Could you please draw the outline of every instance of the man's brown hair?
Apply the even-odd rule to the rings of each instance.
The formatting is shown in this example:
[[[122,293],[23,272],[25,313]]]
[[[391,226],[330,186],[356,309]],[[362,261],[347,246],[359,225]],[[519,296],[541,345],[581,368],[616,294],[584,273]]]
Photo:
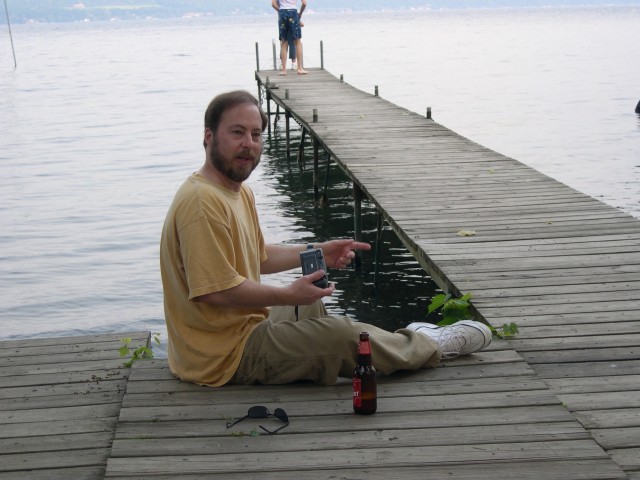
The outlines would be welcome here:
[[[251,94],[244,90],[236,90],[217,95],[209,104],[206,110],[204,118],[204,123],[205,129],[208,128],[215,133],[219,125],[222,114],[227,110],[241,104],[246,103],[255,105],[259,110],[262,121],[262,132],[266,129],[268,120],[257,99]],[[206,144],[203,140],[203,144],[206,149]]]

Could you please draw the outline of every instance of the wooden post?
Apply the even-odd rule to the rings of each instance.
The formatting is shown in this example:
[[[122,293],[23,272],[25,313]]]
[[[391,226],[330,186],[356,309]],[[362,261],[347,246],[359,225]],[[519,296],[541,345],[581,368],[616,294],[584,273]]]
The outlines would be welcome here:
[[[321,69],[324,70],[324,65],[323,48],[323,42],[321,39],[320,44],[320,53],[321,65]]]
[[[11,28],[8,9],[6,0],[4,0],[4,4],[6,17],[8,28],[9,36],[10,38],[13,55],[14,63],[14,69],[18,68],[17,67],[17,63],[14,45]]]
[[[330,171],[331,161],[331,153],[327,151],[326,169],[325,182],[323,192],[320,200],[320,204],[325,207],[328,206],[328,187]]]
[[[313,143],[313,179],[314,197],[314,201],[318,202],[319,194],[318,180],[319,174],[319,160],[318,156],[319,144],[318,140],[314,136]]]
[[[266,89],[266,105],[267,111],[268,125],[267,130],[268,128],[268,135],[272,134],[271,133],[271,120],[270,103],[271,95],[269,89],[268,90],[269,84],[269,77],[265,77],[267,78]]]
[[[298,150],[297,160],[299,165],[300,170],[304,170],[304,144],[305,138],[307,131],[303,127]]]
[[[375,87],[375,97],[379,97],[379,90],[377,84]]]
[[[258,42],[255,43],[256,59],[256,71],[259,72],[260,72],[259,52]]]
[[[286,157],[288,161],[290,158],[290,114],[289,110],[285,110],[285,127],[286,133],[285,131],[286,153]]]
[[[344,81],[344,79],[343,74],[340,74],[340,83],[343,83]]]
[[[279,108],[280,106],[277,102],[276,104],[276,111],[274,116],[273,131],[274,135],[275,135],[277,127],[277,122],[279,118],[279,113],[280,115]]]
[[[272,44],[273,62],[273,69],[276,70],[277,70],[276,56],[276,49],[275,40],[272,40]]]
[[[364,193],[358,185],[354,181],[353,185],[354,207],[354,239],[359,242],[362,241],[362,200],[364,196]],[[356,271],[362,271],[362,260],[360,251],[356,250],[354,262]]]
[[[288,100],[289,98],[289,89],[285,89],[285,99]]]
[[[427,119],[432,119],[431,108],[432,107],[427,107],[427,111],[426,116]]]
[[[378,210],[377,215],[377,227],[375,247],[374,272],[374,293],[375,291],[377,294],[379,267],[379,261],[381,249],[383,220],[382,214]]]
[[[313,123],[316,123],[318,120],[318,114],[317,109],[313,109]]]

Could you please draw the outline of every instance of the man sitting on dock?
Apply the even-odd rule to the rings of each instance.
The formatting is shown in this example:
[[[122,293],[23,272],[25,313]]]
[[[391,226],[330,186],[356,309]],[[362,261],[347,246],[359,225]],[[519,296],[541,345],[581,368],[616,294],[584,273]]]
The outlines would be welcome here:
[[[339,376],[350,378],[357,362],[357,349],[360,331],[369,331],[375,368],[382,373],[437,366],[441,358],[473,353],[485,348],[491,342],[491,331],[480,322],[466,321],[442,328],[428,323],[413,323],[393,333],[346,317],[328,316],[321,299],[332,294],[335,288],[331,283],[324,289],[313,284],[325,274],[320,270],[282,286],[263,285],[259,276],[300,267],[300,254],[308,245],[266,245],[260,227],[253,193],[244,182],[260,162],[267,118],[255,97],[245,91],[234,91],[215,96],[206,110],[204,124],[205,162],[180,187],[167,214],[161,238],[160,257],[168,338],[168,362],[173,373],[182,380],[213,386],[235,383],[282,384],[306,379],[321,384],[334,384]],[[369,245],[348,238],[312,244],[323,251],[328,267],[345,268],[355,256],[354,249],[369,250]]]

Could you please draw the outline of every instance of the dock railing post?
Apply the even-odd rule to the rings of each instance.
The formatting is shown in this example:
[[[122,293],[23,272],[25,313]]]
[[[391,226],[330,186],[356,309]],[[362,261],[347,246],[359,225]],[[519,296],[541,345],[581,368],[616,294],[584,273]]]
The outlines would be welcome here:
[[[276,56],[276,46],[274,38],[272,41],[273,65],[273,69],[275,70],[277,69]]]
[[[256,59],[256,71],[259,72],[260,72],[259,52],[259,49],[258,42],[255,43]]]
[[[324,70],[324,64],[323,47],[323,42],[321,39],[320,44],[320,55],[321,65],[321,69]]]
[[[426,116],[427,119],[432,119],[431,107],[427,107]]]

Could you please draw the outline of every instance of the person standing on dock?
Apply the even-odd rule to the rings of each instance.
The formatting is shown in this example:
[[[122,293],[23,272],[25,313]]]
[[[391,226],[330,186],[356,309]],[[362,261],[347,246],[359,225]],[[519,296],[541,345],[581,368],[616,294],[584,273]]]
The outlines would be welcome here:
[[[289,42],[293,39],[297,60],[297,74],[305,74],[309,73],[303,67],[303,55],[301,38],[302,36],[300,19],[307,5],[307,0],[301,0],[301,6],[299,12],[297,8],[297,0],[272,0],[272,6],[278,13],[279,39],[281,43],[280,60],[281,58],[281,68],[280,75],[286,75],[287,53]]]
[[[357,363],[360,332],[369,332],[375,369],[385,375],[395,371],[435,367],[443,356],[450,357],[476,352],[490,344],[491,333],[487,325],[467,320],[446,328],[424,323],[413,323],[393,333],[346,317],[328,315],[321,299],[334,293],[335,286],[330,284],[324,289],[313,284],[326,274],[321,270],[300,277],[286,286],[262,285],[260,276],[300,267],[300,254],[309,246],[266,244],[260,226],[253,193],[244,182],[260,162],[263,136],[268,121],[256,98],[246,91],[234,91],[218,95],[210,103],[205,114],[203,143],[205,150],[204,164],[183,183],[176,194],[167,214],[160,241],[160,262],[168,340],[168,363],[173,374],[182,380],[212,386],[228,384],[282,384],[304,379],[321,384],[334,384],[338,377],[350,378]],[[370,250],[369,244],[346,238],[311,244],[323,250],[328,267],[344,268],[353,260],[355,249]]]

